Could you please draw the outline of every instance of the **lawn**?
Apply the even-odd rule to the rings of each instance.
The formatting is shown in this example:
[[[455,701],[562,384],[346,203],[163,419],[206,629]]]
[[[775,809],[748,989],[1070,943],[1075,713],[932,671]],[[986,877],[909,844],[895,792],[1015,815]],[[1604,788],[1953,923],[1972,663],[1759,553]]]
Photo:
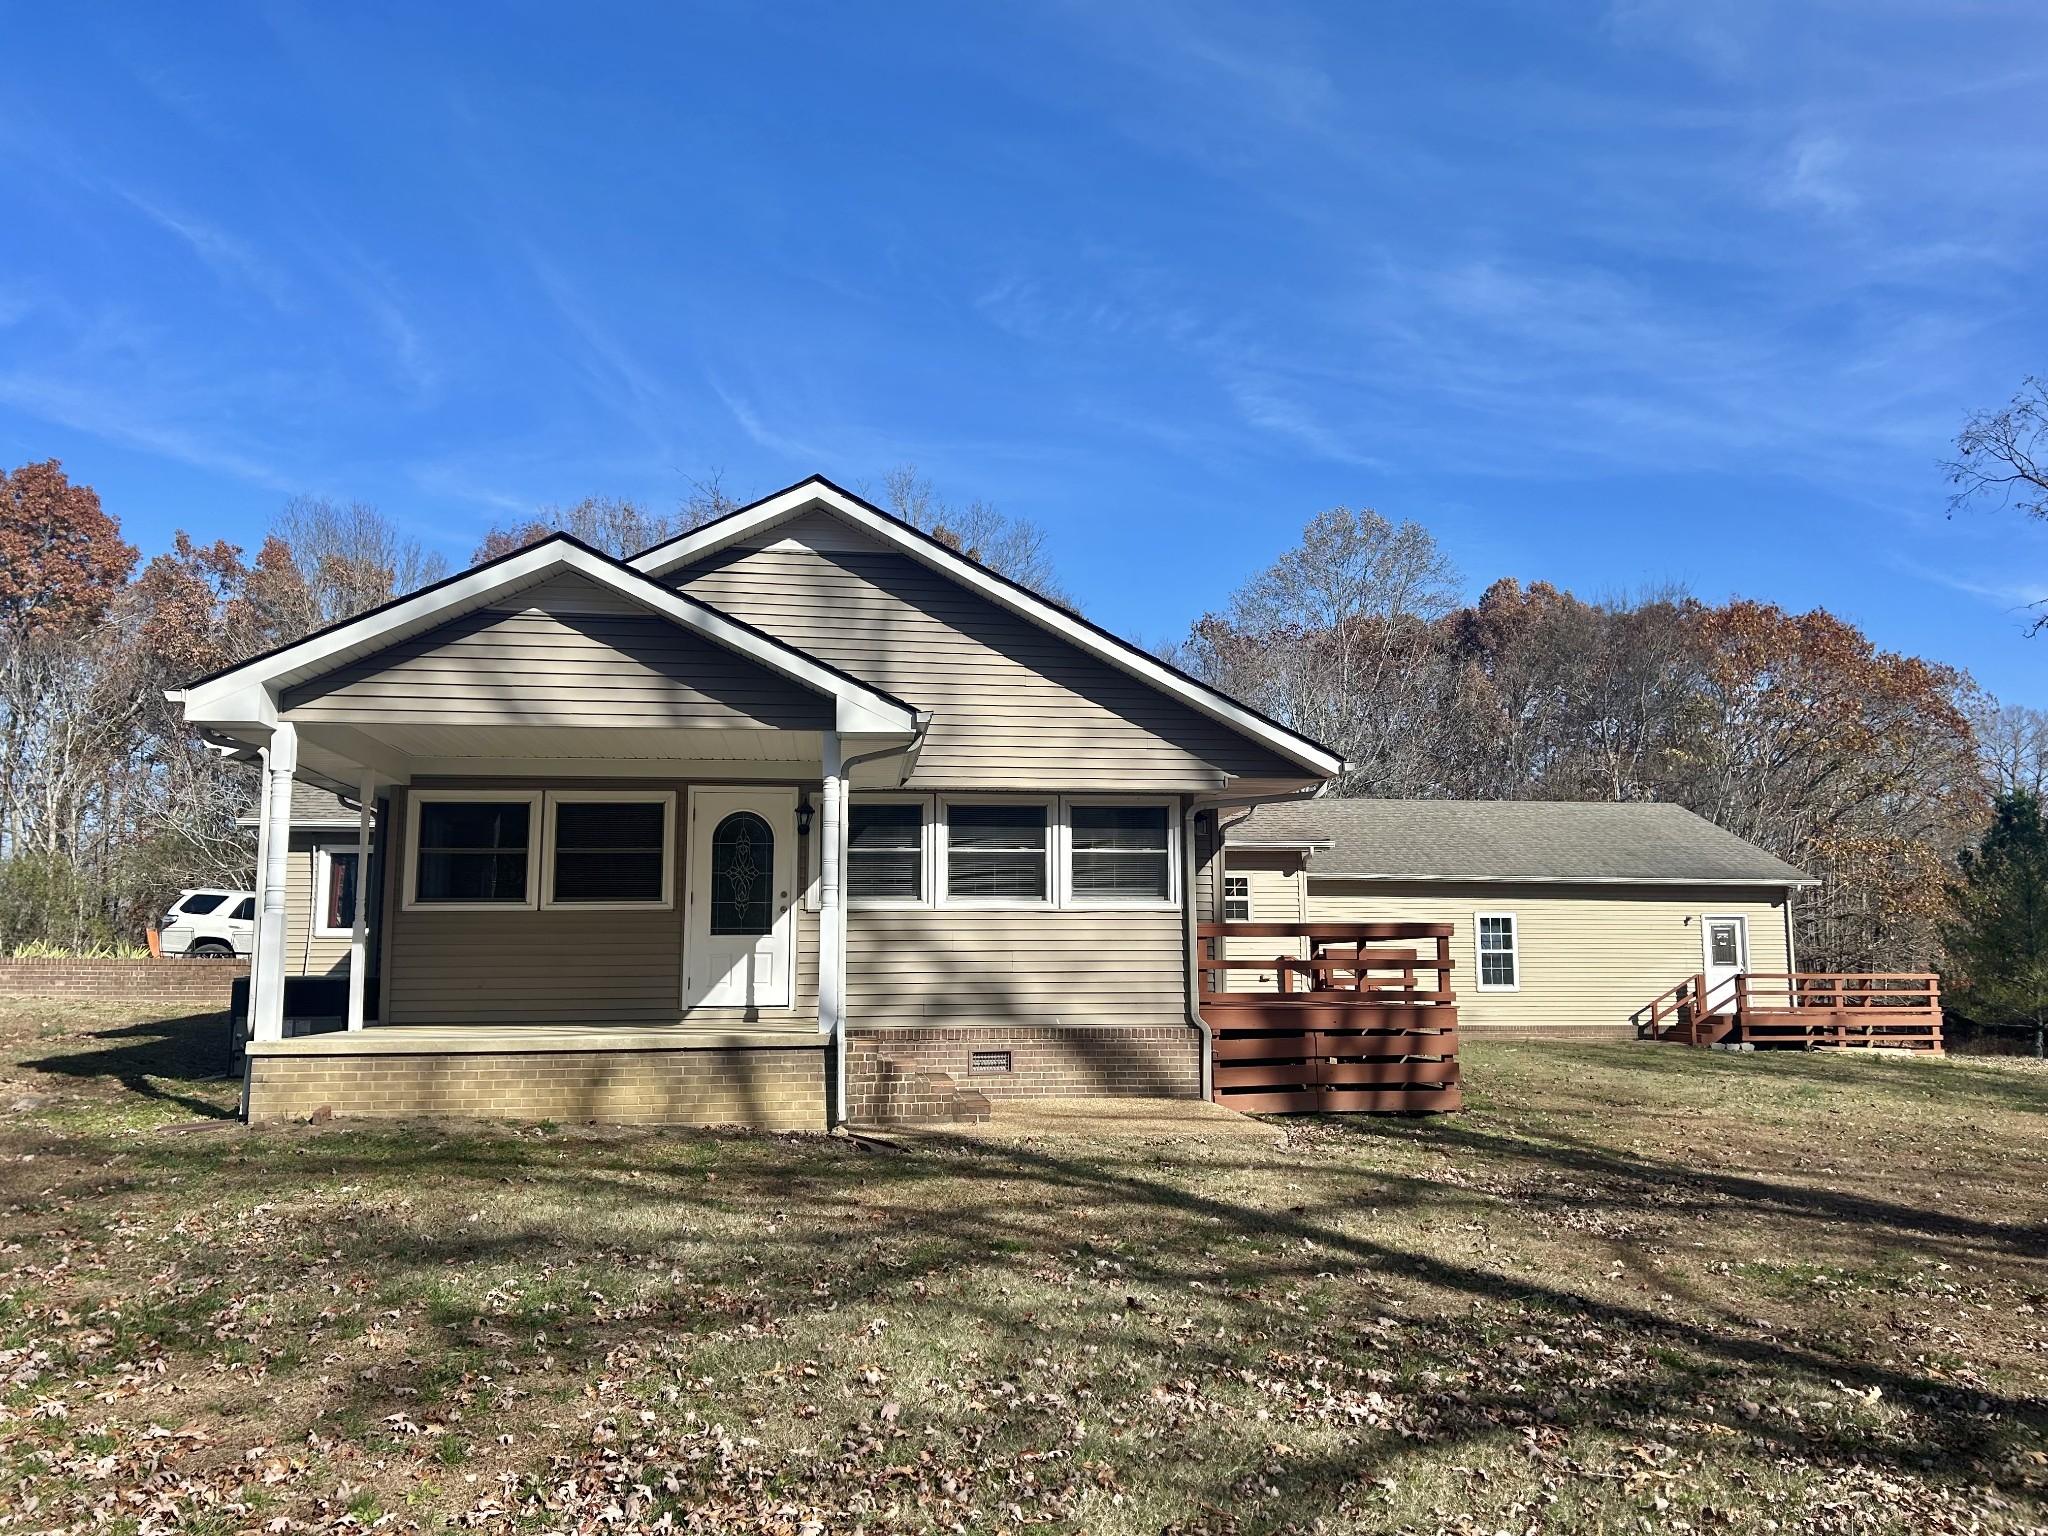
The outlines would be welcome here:
[[[1210,1129],[896,1135],[886,1141],[544,1125],[238,1126],[218,1018],[154,1022],[131,1011],[0,1002],[0,1530],[618,1530],[1235,1532],[2044,1531],[2048,1474],[2048,1077],[2028,1063],[1732,1056],[1659,1046],[1471,1046],[1466,1113],[1437,1119],[1296,1120]]]

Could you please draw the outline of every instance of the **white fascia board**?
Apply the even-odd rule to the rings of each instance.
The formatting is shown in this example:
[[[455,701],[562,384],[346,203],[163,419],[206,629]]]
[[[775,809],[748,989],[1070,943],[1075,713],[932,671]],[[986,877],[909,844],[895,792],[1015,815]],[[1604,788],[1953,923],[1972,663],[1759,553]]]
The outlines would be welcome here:
[[[1240,840],[1226,836],[1225,850],[1264,851],[1323,851],[1335,847],[1334,840],[1327,839],[1265,840]]]
[[[573,571],[822,696],[834,698],[841,713],[850,708],[873,729],[908,734],[916,729],[915,710],[652,580],[558,537],[544,541],[495,564],[327,630],[185,690],[186,721],[202,725],[275,724],[277,694],[352,658],[392,645],[535,584],[560,571]],[[266,713],[247,713],[260,698]]]
[[[1107,636],[1049,602],[996,577],[977,564],[913,533],[822,481],[811,480],[769,498],[759,504],[634,557],[629,563],[651,578],[754,538],[775,524],[816,507],[824,507],[914,559],[950,577],[1010,611],[1320,775],[1333,778],[1344,769],[1342,756],[1314,746],[1216,693],[1177,674],[1133,646]]]
[[[1315,881],[1335,882],[1533,885],[1694,887],[1717,888],[1802,888],[1820,885],[1819,879],[1802,876],[1792,880],[1782,877],[1732,878],[1720,877],[1578,876],[1474,874],[1375,874],[1309,869],[1308,878]],[[1226,844],[1226,848],[1245,845]]]

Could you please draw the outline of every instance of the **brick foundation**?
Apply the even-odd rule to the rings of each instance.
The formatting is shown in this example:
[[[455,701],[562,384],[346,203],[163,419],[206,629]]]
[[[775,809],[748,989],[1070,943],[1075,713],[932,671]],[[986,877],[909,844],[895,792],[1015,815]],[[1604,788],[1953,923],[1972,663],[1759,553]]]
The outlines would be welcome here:
[[[76,959],[0,958],[0,996],[69,1001],[147,1005],[192,1011],[227,1011],[232,981],[249,973],[244,961],[169,959]]]
[[[301,1118],[326,1105],[336,1116],[387,1117],[442,1115],[500,1119],[679,1125],[740,1125],[769,1130],[821,1130],[825,1128],[823,1048],[730,1048],[715,1049],[522,1052],[287,1054],[249,1056],[249,1118]]]
[[[877,1123],[906,1118],[909,1106],[925,1111],[923,1082],[935,1073],[950,1078],[960,1091],[978,1093],[992,1100],[1066,1095],[1192,1098],[1200,1096],[1200,1039],[1191,1027],[990,1027],[851,1030],[847,1063],[849,1115],[857,1123]],[[1012,1059],[1010,1071],[973,1070],[972,1059],[976,1051],[1007,1051]]]

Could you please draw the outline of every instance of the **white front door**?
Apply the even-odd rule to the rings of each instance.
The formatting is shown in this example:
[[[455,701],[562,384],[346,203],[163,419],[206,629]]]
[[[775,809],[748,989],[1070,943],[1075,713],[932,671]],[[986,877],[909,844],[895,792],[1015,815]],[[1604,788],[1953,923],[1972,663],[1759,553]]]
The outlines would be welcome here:
[[[1746,918],[1739,916],[1709,916],[1703,918],[1703,953],[1705,984],[1710,1004],[1717,1007],[1732,1000],[1733,988],[1729,984],[1733,977],[1746,971],[1748,962]]]
[[[765,787],[691,790],[683,994],[683,1007],[788,1008],[793,994],[795,865],[794,788]]]

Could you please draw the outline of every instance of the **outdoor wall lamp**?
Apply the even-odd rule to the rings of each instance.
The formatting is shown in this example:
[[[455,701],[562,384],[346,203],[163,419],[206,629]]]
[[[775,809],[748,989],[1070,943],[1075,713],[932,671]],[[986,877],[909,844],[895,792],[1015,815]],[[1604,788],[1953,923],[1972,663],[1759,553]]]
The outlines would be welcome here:
[[[805,790],[796,809],[797,830],[800,837],[807,838],[810,833],[814,811],[807,792]]]

